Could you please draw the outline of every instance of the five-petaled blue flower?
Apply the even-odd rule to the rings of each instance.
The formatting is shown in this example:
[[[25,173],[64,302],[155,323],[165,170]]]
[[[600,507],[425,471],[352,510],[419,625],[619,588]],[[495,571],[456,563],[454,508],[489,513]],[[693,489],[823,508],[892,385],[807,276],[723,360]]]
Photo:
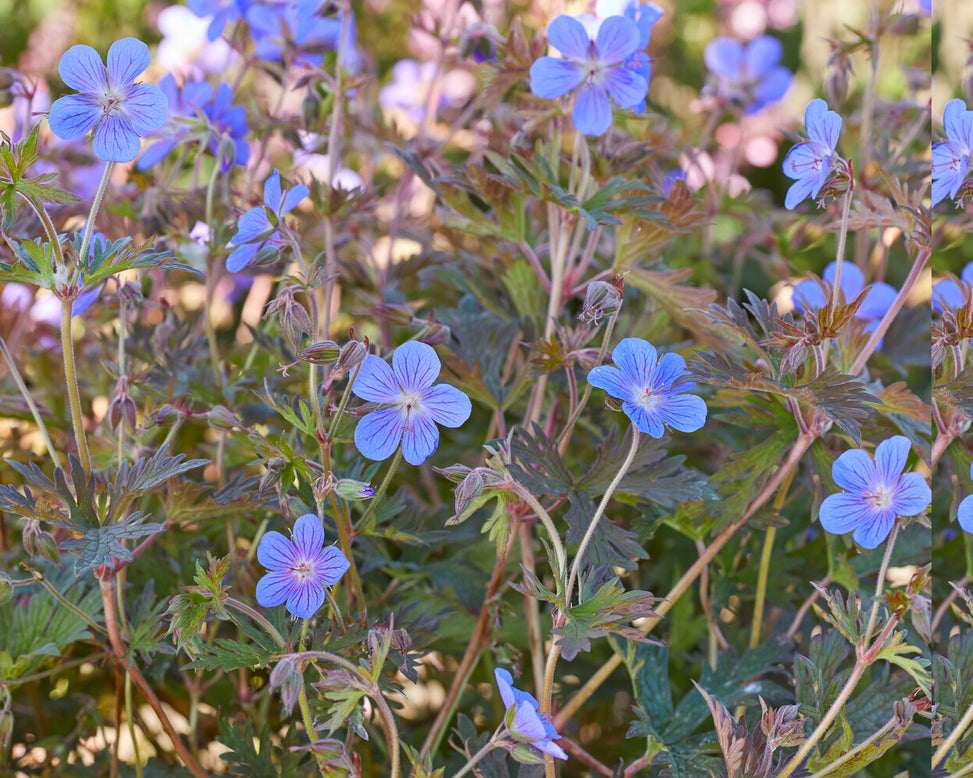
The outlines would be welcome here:
[[[351,389],[362,400],[392,406],[370,412],[361,419],[355,430],[355,443],[359,452],[368,459],[380,461],[392,455],[401,441],[403,457],[412,465],[421,465],[436,450],[439,440],[438,424],[452,428],[458,427],[469,418],[472,408],[469,398],[460,390],[446,384],[433,385],[441,369],[440,360],[431,346],[420,342],[410,341],[397,348],[392,357],[392,367],[376,355],[366,355]]]
[[[968,110],[963,100],[957,98],[949,101],[944,108],[944,124],[947,140],[932,145],[932,185],[931,197],[933,207],[946,197],[955,198],[966,178],[970,168],[970,157],[973,152],[973,111]]]
[[[261,539],[257,551],[258,562],[270,571],[259,580],[256,587],[256,600],[263,607],[274,607],[286,602],[287,611],[300,618],[310,618],[321,606],[325,599],[324,587],[336,584],[351,564],[341,550],[333,546],[324,547],[325,533],[320,519],[315,514],[304,514],[296,520],[292,534],[293,540],[288,540],[281,532],[267,531]]]
[[[266,180],[264,188],[264,197],[265,207],[258,207],[250,209],[243,214],[238,221],[237,232],[231,239],[230,244],[235,247],[226,259],[226,269],[232,273],[238,272],[248,265],[262,248],[269,242],[281,239],[278,227],[284,215],[297,206],[309,193],[309,188],[302,184],[282,192],[279,172],[275,168],[273,174]],[[271,222],[271,214],[275,220]]]
[[[549,718],[539,711],[539,704],[531,694],[514,688],[512,675],[506,669],[496,668],[495,675],[501,698],[508,712],[505,719],[508,731],[516,741],[532,746],[542,753],[561,759],[568,759],[567,754],[553,741],[560,738]]]
[[[774,37],[762,35],[752,40],[745,46],[737,40],[726,37],[715,38],[707,46],[704,52],[704,62],[716,77],[715,92],[720,98],[743,105],[745,114],[754,114],[782,99],[793,81],[793,72],[780,65],[784,52],[782,43]]]
[[[893,436],[876,446],[874,461],[868,453],[860,449],[847,450],[835,460],[831,474],[836,484],[845,491],[826,497],[818,510],[821,526],[829,533],[842,534],[854,531],[854,541],[866,549],[874,549],[886,539],[891,531],[897,516],[916,516],[931,503],[931,490],[921,475],[914,472],[902,474],[911,446],[909,439],[903,436]]]
[[[596,0],[595,8],[597,16],[603,19],[614,15],[623,16],[636,23],[640,37],[636,53],[625,63],[627,67],[635,70],[649,84],[651,79],[652,61],[645,49],[649,43],[653,27],[664,14],[664,10],[654,2],[639,3],[638,0]],[[644,98],[631,109],[636,113],[643,113],[647,104]]]
[[[941,313],[946,309],[955,310],[963,306],[965,302],[964,291],[960,284],[949,278],[934,282],[932,289],[932,307],[935,312]],[[973,261],[966,264],[961,272],[960,281],[968,285],[973,285]]]
[[[94,130],[93,150],[101,160],[126,163],[136,157],[140,149],[139,137],[155,131],[166,122],[168,115],[167,97],[156,85],[133,82],[150,64],[150,56],[146,44],[134,38],[125,38],[112,43],[107,56],[107,70],[96,50],[86,45],[73,45],[62,57],[59,64],[59,73],[65,84],[81,93],[60,97],[51,107],[49,122],[52,132],[63,140],[73,140]]]
[[[846,304],[854,301],[865,288],[869,291],[854,316],[865,324],[864,331],[870,335],[878,326],[880,322],[893,303],[897,295],[895,288],[885,282],[876,282],[865,286],[864,274],[857,266],[849,262],[844,262],[842,268],[840,286]],[[828,301],[825,292],[817,281],[808,279],[800,282],[794,286],[793,300],[795,309],[798,313],[814,311],[826,305]],[[836,262],[831,262],[825,269],[822,277],[825,282],[833,285],[837,267]]]
[[[626,65],[639,48],[640,32],[635,22],[623,16],[611,16],[601,24],[594,40],[590,38],[582,23],[570,16],[562,15],[552,21],[547,32],[549,42],[564,55],[564,59],[542,56],[530,67],[530,83],[532,92],[539,97],[553,99],[578,89],[572,116],[577,130],[586,135],[601,135],[611,126],[612,114],[609,96],[623,108],[634,108],[644,101],[649,86],[644,77]]]
[[[673,387],[675,380],[688,373],[684,357],[674,353],[667,353],[657,359],[657,350],[646,341],[638,338],[624,338],[612,351],[612,360],[617,366],[598,366],[589,372],[587,379],[591,385],[605,390],[610,395],[623,401],[622,409],[638,430],[655,438],[663,437],[665,424],[683,432],[694,432],[704,425],[707,411],[705,403],[699,396],[684,393],[696,385],[690,381]]]
[[[961,501],[957,511],[957,518],[960,525],[965,532],[973,534],[973,495],[968,495]],[[971,478],[973,478],[973,465],[971,465]]]
[[[787,154],[783,162],[783,172],[789,177],[796,180],[788,190],[785,201],[785,206],[789,211],[810,195],[812,199],[816,199],[830,172],[832,157],[835,151],[842,124],[842,120],[838,113],[828,110],[826,102],[821,99],[814,99],[806,106],[805,123],[810,140],[792,147]]]

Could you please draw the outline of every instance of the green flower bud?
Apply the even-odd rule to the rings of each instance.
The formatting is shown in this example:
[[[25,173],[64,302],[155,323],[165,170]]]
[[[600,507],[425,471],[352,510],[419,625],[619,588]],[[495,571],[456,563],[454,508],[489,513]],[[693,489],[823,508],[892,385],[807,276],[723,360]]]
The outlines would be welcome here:
[[[341,350],[335,342],[328,340],[315,343],[311,345],[299,352],[299,357],[305,361],[320,365],[329,364],[338,360]]]
[[[208,412],[208,419],[210,426],[218,429],[231,430],[244,427],[242,423],[238,417],[225,407],[221,405],[217,405]]]
[[[368,499],[374,496],[374,490],[368,483],[349,479],[339,479],[336,486],[336,491],[343,499],[352,501]]]
[[[0,606],[4,605],[12,600],[13,594],[13,586],[9,577],[4,573],[0,573]]]

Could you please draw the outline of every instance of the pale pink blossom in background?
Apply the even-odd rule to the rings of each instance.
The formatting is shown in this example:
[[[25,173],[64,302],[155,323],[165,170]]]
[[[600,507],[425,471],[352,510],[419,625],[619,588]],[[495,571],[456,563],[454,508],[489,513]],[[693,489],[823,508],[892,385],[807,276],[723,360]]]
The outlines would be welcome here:
[[[188,76],[203,73],[220,73],[239,61],[239,56],[222,37],[210,42],[206,32],[212,17],[199,18],[186,7],[179,5],[172,5],[162,10],[158,15],[157,24],[163,38],[158,47],[155,63],[166,70]]]

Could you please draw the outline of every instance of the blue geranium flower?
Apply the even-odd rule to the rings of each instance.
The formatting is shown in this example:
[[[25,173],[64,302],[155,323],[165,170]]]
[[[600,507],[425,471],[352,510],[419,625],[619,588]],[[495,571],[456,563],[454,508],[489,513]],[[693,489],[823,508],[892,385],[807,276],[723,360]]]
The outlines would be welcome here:
[[[274,169],[273,174],[266,180],[264,188],[264,205],[250,209],[243,214],[238,221],[236,234],[231,238],[230,244],[235,247],[226,259],[226,267],[229,272],[235,273],[247,266],[267,243],[282,240],[278,227],[284,215],[295,208],[309,193],[309,188],[305,185],[301,184],[282,192],[279,171]]]
[[[668,353],[657,359],[657,350],[645,340],[625,337],[612,351],[612,360],[617,366],[600,366],[593,369],[587,377],[589,384],[605,390],[612,396],[623,401],[622,409],[638,430],[658,439],[664,434],[664,424],[686,433],[695,431],[704,426],[707,410],[701,397],[684,393],[694,387],[694,383],[688,382],[673,386],[676,379],[688,374],[684,357],[674,353]]]
[[[561,759],[568,759],[567,754],[554,741],[560,738],[549,718],[539,711],[539,704],[531,694],[514,688],[512,675],[506,669],[496,668],[495,677],[502,700],[508,712],[505,719],[508,731],[516,741],[532,746],[542,753]]]
[[[784,52],[782,43],[773,37],[762,35],[752,40],[745,46],[737,40],[726,37],[718,37],[709,42],[704,52],[704,61],[716,78],[715,93],[723,99],[742,105],[746,114],[754,114],[782,99],[793,81],[793,72],[780,65]]]
[[[957,511],[957,518],[960,525],[965,532],[973,534],[973,495],[967,495],[961,502]],[[973,465],[971,465],[971,478],[973,478]]]
[[[847,304],[853,301],[864,289],[868,289],[867,296],[856,312],[855,317],[865,323],[865,332],[869,334],[875,330],[897,296],[895,288],[885,282],[878,282],[865,286],[864,274],[858,267],[849,262],[844,262],[842,268],[840,287]],[[827,305],[828,299],[825,292],[817,281],[808,279],[800,282],[794,286],[793,300],[795,309],[798,313],[816,310]],[[833,285],[837,267],[836,262],[831,262],[825,269],[822,277],[824,281]]]
[[[362,400],[392,406],[370,412],[361,419],[355,430],[355,443],[358,450],[366,458],[378,461],[388,458],[396,449],[401,441],[403,457],[412,465],[422,465],[438,447],[439,435],[437,424],[452,428],[458,427],[468,419],[472,409],[470,400],[462,391],[446,384],[433,385],[441,370],[440,360],[431,346],[420,342],[410,341],[397,348],[392,357],[392,367],[376,355],[366,355],[351,389]]]
[[[213,17],[207,31],[208,39],[214,42],[222,33],[227,24],[236,22],[243,18],[250,4],[250,0],[187,0],[187,6],[198,17]]]
[[[955,310],[962,306],[965,301],[963,289],[957,282],[951,279],[942,279],[933,284],[932,291],[932,307],[935,312],[940,313],[945,309]],[[963,282],[973,285],[973,262],[965,265],[959,278]]]
[[[260,59],[271,62],[282,62],[286,48],[291,45],[300,51],[296,61],[319,67],[323,60],[322,48],[338,50],[342,31],[342,17],[326,18],[319,15],[323,0],[290,0],[266,5],[262,4],[250,6],[246,14],[254,40],[256,53]],[[342,62],[342,67],[357,72],[360,68],[360,54],[357,47],[355,19],[353,13],[349,18],[347,35]]]
[[[325,587],[337,584],[351,564],[340,549],[332,546],[324,547],[325,533],[320,519],[315,514],[305,514],[298,518],[294,526],[291,541],[277,531],[267,531],[261,539],[257,551],[258,562],[270,571],[259,580],[256,587],[256,600],[263,607],[274,607],[286,602],[287,610],[295,616],[306,619],[314,615],[325,600]]]
[[[73,45],[62,57],[59,64],[59,72],[63,82],[81,94],[63,96],[54,103],[48,116],[52,133],[65,140],[78,138],[94,130],[93,151],[104,161],[125,162],[133,160],[140,150],[140,137],[155,131],[164,124],[168,116],[167,98],[160,88],[151,84],[138,84],[133,81],[149,66],[150,58],[146,44],[134,38],[124,38],[113,43],[108,51],[106,68],[96,50],[86,45]]]
[[[828,533],[843,534],[854,531],[854,541],[866,549],[874,549],[888,537],[897,516],[914,516],[922,512],[931,502],[931,490],[921,475],[914,472],[902,474],[911,446],[909,439],[903,436],[893,436],[876,446],[874,461],[868,453],[860,449],[847,450],[835,460],[831,474],[836,484],[846,491],[828,496],[821,504],[819,511],[820,524]]]
[[[603,19],[616,15],[625,17],[636,23],[639,31],[639,41],[636,53],[624,64],[642,76],[648,85],[651,79],[652,61],[645,49],[649,43],[653,27],[664,14],[664,10],[654,2],[639,3],[638,0],[596,0],[596,14]],[[640,103],[631,108],[636,113],[641,113],[645,111],[646,103],[644,96]]]
[[[792,147],[788,152],[783,162],[783,172],[789,177],[796,180],[788,190],[785,201],[785,206],[788,210],[792,209],[809,195],[815,200],[828,177],[840,132],[842,121],[838,113],[828,110],[826,102],[821,99],[814,99],[806,106],[805,119],[806,128],[810,140]]]
[[[932,145],[932,185],[931,197],[933,207],[946,197],[955,198],[966,178],[970,168],[970,157],[973,152],[973,111],[968,110],[963,100],[956,98],[947,103],[944,110],[944,124],[947,140]]]
[[[564,59],[542,56],[530,67],[530,84],[534,95],[552,100],[578,89],[572,116],[577,130],[585,135],[601,135],[611,126],[612,114],[609,96],[623,108],[634,108],[644,100],[648,90],[648,83],[644,77],[626,65],[638,49],[641,35],[638,26],[631,19],[621,16],[608,17],[599,27],[595,39],[591,39],[581,22],[569,16],[561,15],[552,21],[547,32],[549,43],[564,55]]]

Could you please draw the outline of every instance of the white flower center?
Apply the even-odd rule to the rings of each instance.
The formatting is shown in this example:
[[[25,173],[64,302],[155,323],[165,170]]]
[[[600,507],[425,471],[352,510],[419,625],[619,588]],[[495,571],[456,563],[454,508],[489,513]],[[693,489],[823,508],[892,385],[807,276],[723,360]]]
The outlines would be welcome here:
[[[309,580],[313,577],[313,567],[308,559],[302,559],[293,567],[291,572],[294,576],[295,580],[298,584],[302,584]]]
[[[398,405],[404,419],[406,429],[412,429],[412,417],[416,414],[420,414],[425,412],[425,407],[420,393],[413,391],[403,390]]]
[[[660,398],[659,397],[659,391],[650,387],[644,389],[643,393],[635,398],[635,402],[642,408],[647,411],[652,411],[658,406]]]
[[[879,487],[872,493],[865,495],[870,505],[877,509],[883,510],[891,508],[895,494],[894,490],[888,486],[884,485]]]
[[[115,91],[111,85],[107,85],[104,93],[98,96],[98,101],[106,115],[110,115],[120,110],[125,100],[123,93]]]

